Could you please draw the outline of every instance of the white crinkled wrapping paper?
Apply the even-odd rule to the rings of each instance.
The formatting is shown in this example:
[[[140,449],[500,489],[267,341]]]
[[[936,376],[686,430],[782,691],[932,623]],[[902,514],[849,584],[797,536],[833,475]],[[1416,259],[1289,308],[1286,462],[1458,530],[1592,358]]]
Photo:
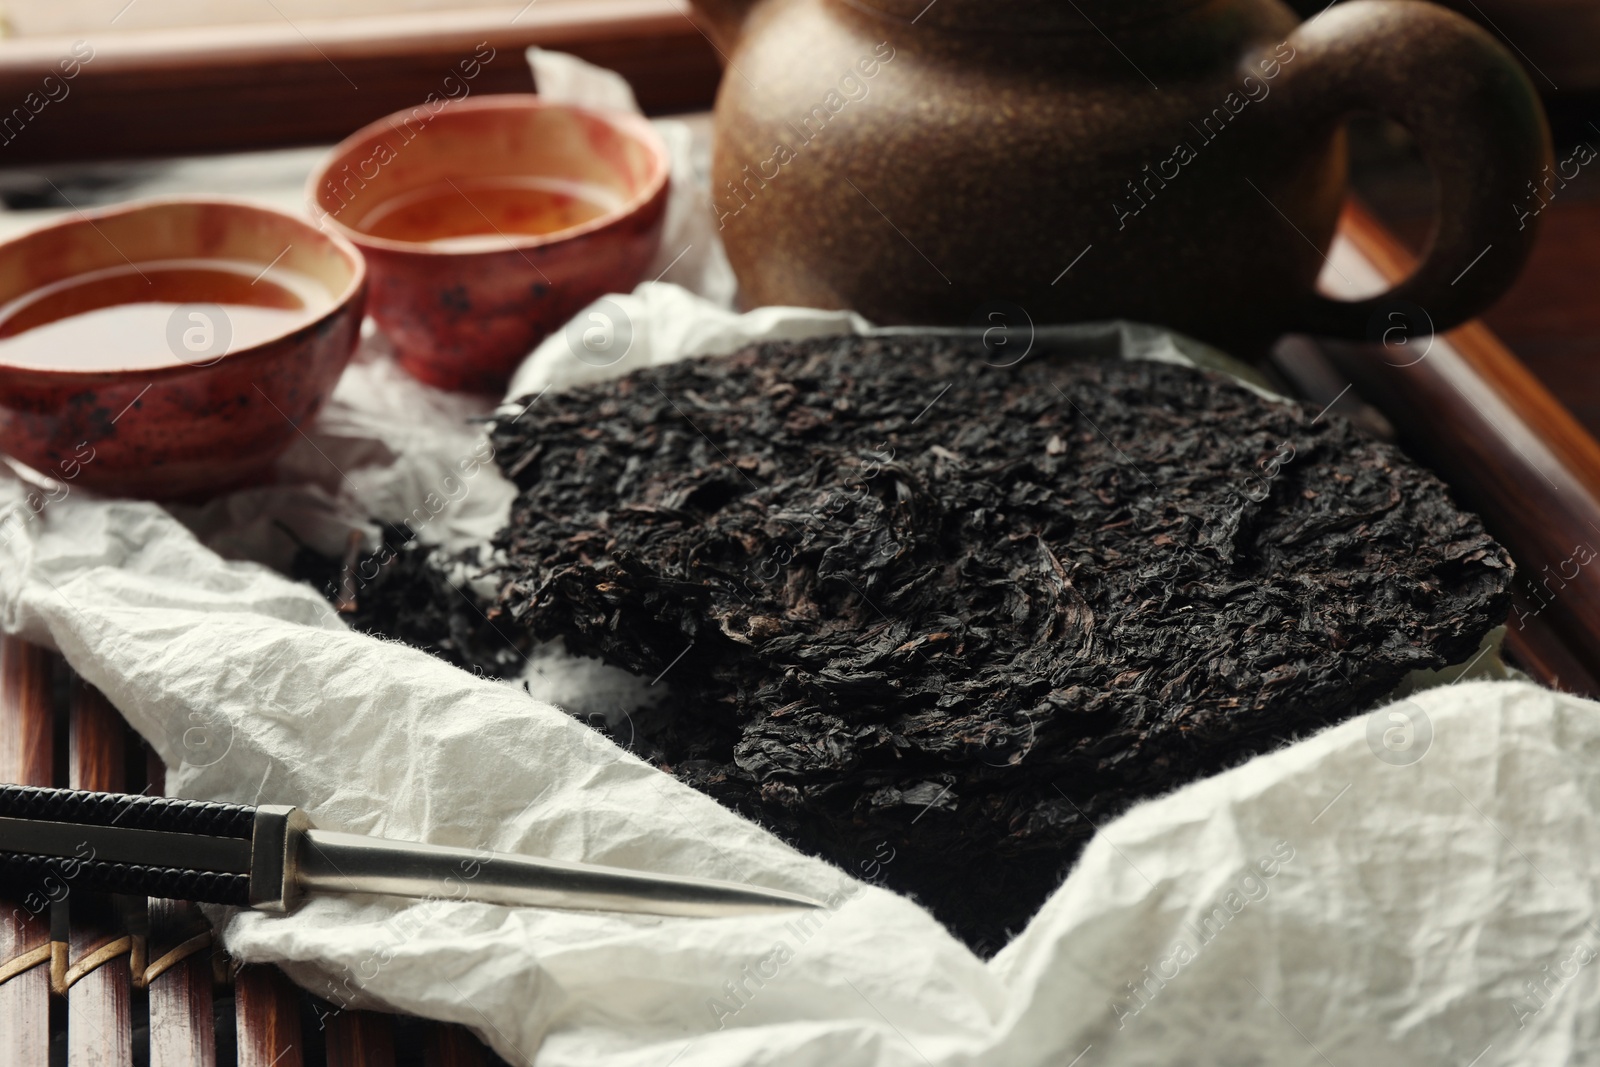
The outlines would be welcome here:
[[[228,949],[245,960],[274,960],[336,1006],[379,1005],[467,1024],[512,1062],[601,1067],[1121,1064],[1555,1064],[1600,1061],[1596,858],[1600,853],[1600,705],[1516,683],[1464,683],[1429,691],[1136,809],[1103,831],[1033,923],[992,962],[979,961],[912,903],[796,853],[758,828],[631,757],[556,707],[639,699],[642,682],[547,650],[528,668],[529,692],[459,672],[420,652],[348,632],[315,593],[239,556],[282,563],[290,546],[274,519],[325,550],[337,550],[352,522],[427,514],[422,536],[456,547],[479,542],[501,522],[510,491],[490,466],[460,467],[479,445],[483,402],[441,395],[407,380],[369,342],[324,414],[280,465],[280,483],[179,512],[205,542],[156,505],[98,500],[74,490],[0,540],[0,625],[58,648],[159,750],[178,794],[214,800],[299,803],[325,827],[755,882],[829,898],[835,907],[801,926],[794,919],[680,920],[506,909],[454,901],[317,899],[289,917],[220,913]],[[527,395],[761,337],[794,337],[866,328],[854,317],[772,308],[741,318],[664,283],[610,301],[633,325],[636,348],[600,368],[549,342],[525,365],[513,393]],[[1078,348],[1165,360],[1211,357],[1155,330],[1105,326],[1063,333]],[[693,270],[695,288],[715,292],[715,248]],[[4,478],[0,505],[15,504],[24,486]]]

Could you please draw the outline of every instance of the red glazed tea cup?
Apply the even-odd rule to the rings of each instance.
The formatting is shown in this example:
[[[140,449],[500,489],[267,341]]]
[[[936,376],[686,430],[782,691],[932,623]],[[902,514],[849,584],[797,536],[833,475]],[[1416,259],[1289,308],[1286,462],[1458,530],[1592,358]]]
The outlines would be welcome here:
[[[366,271],[361,256],[348,242],[286,212],[228,200],[164,199],[81,212],[0,243],[0,306],[58,282],[104,271],[173,260],[229,261],[238,269],[282,270],[304,280],[313,299],[305,315],[266,337],[232,349],[226,312],[212,305],[179,306],[162,338],[131,337],[140,349],[164,344],[174,357],[158,366],[116,353],[62,353],[61,365],[20,362],[0,350],[0,451],[59,482],[117,495],[162,499],[195,498],[259,479],[326,401],[355,349],[363,311]],[[74,369],[72,362],[92,363],[96,369]]]
[[[535,95],[511,94],[471,98],[432,110],[424,106],[374,122],[340,143],[309,180],[307,194],[312,215],[359,246],[371,270],[371,315],[394,345],[401,365],[416,377],[439,388],[498,393],[532,347],[604,293],[632,290],[659,248],[671,160],[666,146],[647,121],[637,116],[547,103]],[[596,214],[543,233],[511,227],[493,205],[515,188],[579,190]],[[425,224],[454,212],[457,222],[483,220],[478,238],[429,239]]]

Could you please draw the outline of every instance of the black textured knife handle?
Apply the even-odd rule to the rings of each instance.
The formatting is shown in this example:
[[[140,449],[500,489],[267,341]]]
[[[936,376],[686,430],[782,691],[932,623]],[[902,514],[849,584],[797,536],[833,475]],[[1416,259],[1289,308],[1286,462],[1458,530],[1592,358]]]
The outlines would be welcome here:
[[[156,867],[81,859],[0,852],[0,885],[16,903],[37,912],[49,902],[67,898],[73,891],[108,892],[249,907],[249,875]]]
[[[9,785],[0,785],[0,817],[7,817],[96,826],[108,826],[251,840],[256,813],[253,807],[161,797]],[[184,895],[180,894],[150,894],[160,896]]]

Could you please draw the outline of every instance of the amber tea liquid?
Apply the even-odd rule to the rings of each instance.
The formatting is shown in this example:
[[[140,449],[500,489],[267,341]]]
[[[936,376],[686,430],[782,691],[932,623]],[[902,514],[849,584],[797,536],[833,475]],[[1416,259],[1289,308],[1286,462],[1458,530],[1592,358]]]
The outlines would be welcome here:
[[[315,317],[332,304],[327,292],[312,279],[289,270],[240,261],[208,259],[186,259],[127,264],[66,279],[30,292],[0,307],[0,362],[43,369],[102,370],[154,369],[206,361],[272,339]],[[213,305],[221,309],[225,322],[217,322],[214,312],[185,305]]]
[[[460,179],[411,191],[384,201],[360,218],[355,228],[373,237],[422,244],[444,251],[481,251],[504,247],[510,239],[551,234],[587,223],[621,207],[622,199],[608,189],[584,183],[550,178]]]

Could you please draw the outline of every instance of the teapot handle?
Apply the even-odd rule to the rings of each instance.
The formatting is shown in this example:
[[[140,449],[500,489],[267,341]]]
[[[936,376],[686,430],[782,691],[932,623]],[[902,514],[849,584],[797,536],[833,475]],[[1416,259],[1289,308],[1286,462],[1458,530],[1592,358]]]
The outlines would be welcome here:
[[[1295,30],[1287,41],[1300,55],[1284,70],[1306,109],[1324,108],[1323,117],[1335,122],[1356,111],[1374,111],[1396,120],[1413,134],[1437,181],[1439,212],[1429,247],[1412,276],[1384,294],[1358,301],[1340,301],[1314,293],[1291,317],[1291,330],[1366,341],[1382,333],[1385,313],[1414,304],[1439,332],[1460,325],[1485,309],[1511,286],[1529,256],[1536,234],[1538,200],[1530,191],[1552,159],[1550,135],[1536,91],[1515,59],[1486,32],[1456,13],[1416,0],[1353,0],[1330,8]]]

